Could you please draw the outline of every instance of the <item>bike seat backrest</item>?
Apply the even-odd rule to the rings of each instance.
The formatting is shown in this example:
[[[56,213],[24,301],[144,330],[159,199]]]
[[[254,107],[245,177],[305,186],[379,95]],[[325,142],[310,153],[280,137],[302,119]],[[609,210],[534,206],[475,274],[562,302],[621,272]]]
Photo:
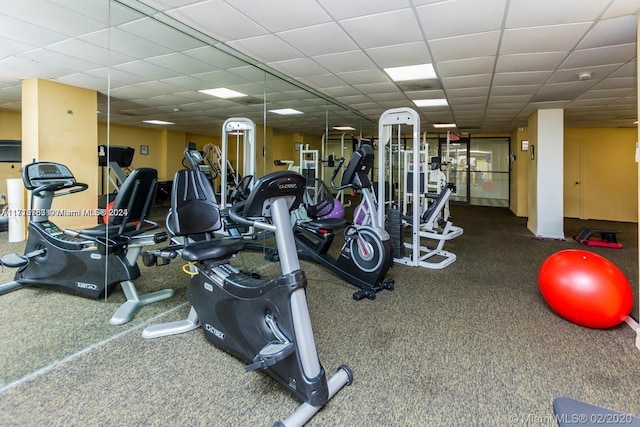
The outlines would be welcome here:
[[[316,179],[313,187],[307,187],[304,196],[304,206],[308,216],[314,219],[328,215],[333,211],[335,205],[333,196],[326,184],[322,180]]]
[[[137,168],[128,176],[120,188],[117,194],[109,213],[109,225],[116,225],[138,221],[141,223],[148,217],[155,196],[157,185],[157,170],[152,168]]]
[[[222,225],[219,208],[212,188],[204,173],[199,170],[186,169],[176,172],[172,188],[171,203],[172,214],[171,218],[173,222],[172,227],[173,234],[177,236],[185,236],[212,232],[220,229]]]
[[[353,152],[346,169],[342,176],[340,187],[349,186],[355,189],[370,188],[372,185],[368,175],[373,166],[374,159],[373,156],[373,149],[371,145],[363,144],[362,146]]]
[[[270,205],[273,199],[283,197],[287,198],[289,211],[296,209],[302,201],[306,185],[306,180],[301,174],[290,171],[277,171],[268,174],[259,179],[255,184],[246,200],[243,210],[243,217],[263,217],[267,218],[271,217]]]

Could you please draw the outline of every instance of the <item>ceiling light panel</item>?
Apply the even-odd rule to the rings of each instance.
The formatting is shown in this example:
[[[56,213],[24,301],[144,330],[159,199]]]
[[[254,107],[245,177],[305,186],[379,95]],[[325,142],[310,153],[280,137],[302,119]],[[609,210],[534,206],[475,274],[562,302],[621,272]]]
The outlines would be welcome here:
[[[416,80],[433,79],[437,78],[435,71],[432,64],[420,64],[416,65],[386,68],[383,70],[395,81],[403,81]]]
[[[224,88],[216,88],[212,89],[199,90],[199,92],[204,93],[208,95],[220,98],[227,99],[247,96],[246,94],[235,91],[230,89]]]

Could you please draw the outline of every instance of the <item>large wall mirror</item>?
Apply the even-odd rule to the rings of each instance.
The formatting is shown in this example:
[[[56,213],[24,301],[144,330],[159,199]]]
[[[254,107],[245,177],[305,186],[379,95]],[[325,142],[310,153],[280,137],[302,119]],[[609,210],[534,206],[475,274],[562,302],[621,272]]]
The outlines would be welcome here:
[[[130,168],[150,167],[158,169],[159,180],[169,182],[182,164],[182,152],[188,143],[193,143],[200,149],[209,144],[221,146],[223,123],[233,117],[246,118],[255,123],[256,155],[256,175],[279,169],[273,161],[285,159],[298,163],[301,147],[313,148],[322,152],[323,141],[333,140],[324,155],[340,156],[339,144],[351,145],[353,138],[374,136],[377,125],[329,99],[246,58],[202,34],[136,0],[98,0],[89,5],[79,1],[70,13],[94,18],[83,34],[61,41],[50,57],[53,63],[76,55],[74,72],[55,73],[62,65],[23,70],[23,78],[47,79],[71,86],[94,90],[97,94],[98,145],[133,147],[135,152]],[[5,386],[124,332],[139,328],[143,323],[185,302],[185,291],[188,279],[177,267],[150,274],[151,269],[163,267],[146,267],[139,261],[142,276],[134,282],[140,294],[167,288],[175,289],[174,297],[143,307],[128,324],[111,326],[108,319],[125,299],[119,286],[106,298],[97,301],[39,287],[23,287],[0,295],[0,320],[4,326],[0,334],[5,365],[0,387]],[[18,78],[14,92],[16,109],[4,111],[0,139],[21,139],[20,82]],[[114,191],[107,169],[99,167],[97,155],[94,164],[69,164],[72,170],[99,172],[96,180],[101,195]],[[235,168],[243,154],[244,135],[230,135],[227,158]],[[0,163],[0,194],[6,194],[6,179],[20,177],[20,163]],[[0,231],[0,253],[24,252],[25,242],[9,242],[7,231]],[[198,91],[224,87],[245,95],[234,98],[215,97]],[[152,218],[162,225],[168,204],[154,206]],[[1,283],[13,280],[14,270],[5,267],[0,273]],[[173,124],[149,124],[146,120],[157,120]],[[296,114],[283,116],[282,111],[296,110]],[[335,130],[333,126],[349,126]]]

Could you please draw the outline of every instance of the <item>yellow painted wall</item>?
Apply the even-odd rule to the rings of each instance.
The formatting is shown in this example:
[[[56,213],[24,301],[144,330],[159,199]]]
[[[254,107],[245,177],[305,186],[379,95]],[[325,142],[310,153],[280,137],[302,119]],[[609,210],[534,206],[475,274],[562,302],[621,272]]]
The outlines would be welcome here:
[[[97,92],[42,79],[27,79],[22,82],[22,163],[28,163],[33,160],[57,162],[68,166],[78,181],[90,185],[86,191],[54,199],[53,209],[88,210],[97,208],[98,193],[97,142],[98,138],[97,123]],[[96,219],[92,216],[57,216],[53,221],[62,228],[82,228],[96,225]]]
[[[538,116],[538,111],[529,116],[528,123],[529,147],[529,165],[527,179],[527,211],[528,213],[527,228],[535,234],[536,234],[537,224],[538,220],[537,215],[537,173],[538,169],[537,164],[538,158],[537,153],[532,159],[531,152],[535,153],[538,143],[538,134],[537,130]]]
[[[511,134],[510,151],[516,157],[511,163],[510,192],[510,210],[517,216],[525,217],[528,213],[528,185],[529,163],[529,151],[522,151],[522,141],[528,141],[528,128],[518,128]]]
[[[573,153],[572,159],[565,155],[565,162],[572,162],[580,175],[568,176],[572,168],[565,168],[565,189],[569,186],[579,187],[579,192],[574,199],[565,197],[565,207],[569,203],[582,203],[581,207],[573,207],[572,211],[582,211],[582,219],[594,219],[633,222],[638,222],[638,197],[637,166],[635,159],[635,146],[637,139],[637,129],[595,129],[565,129],[565,153]],[[575,144],[579,146],[577,150],[568,148],[567,144]]]

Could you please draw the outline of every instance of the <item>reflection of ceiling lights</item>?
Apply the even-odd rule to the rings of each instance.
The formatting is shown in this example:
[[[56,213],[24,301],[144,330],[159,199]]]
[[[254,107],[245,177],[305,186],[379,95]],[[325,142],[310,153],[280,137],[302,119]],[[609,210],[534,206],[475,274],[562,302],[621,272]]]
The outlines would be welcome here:
[[[435,71],[432,64],[420,64],[418,65],[384,68],[384,71],[391,77],[393,81],[405,81],[410,80],[433,79],[437,78]]]
[[[145,120],[144,123],[159,125],[172,125],[175,123],[166,121],[158,120]]]
[[[425,99],[413,100],[414,104],[419,107],[432,107],[447,106],[448,104],[447,100],[443,98],[439,98],[441,99]]]
[[[269,110],[269,112],[282,115],[288,115],[303,114],[302,112],[291,108],[282,108],[284,109],[279,109]]]
[[[436,123],[432,125],[435,128],[455,128],[457,124],[453,123]]]
[[[225,88],[216,88],[214,89],[199,90],[199,92],[207,94],[213,96],[225,99],[241,97],[247,96],[247,95],[236,91]]]
[[[332,127],[332,129],[340,131],[354,131],[355,129],[354,127],[348,126],[336,126]]]

